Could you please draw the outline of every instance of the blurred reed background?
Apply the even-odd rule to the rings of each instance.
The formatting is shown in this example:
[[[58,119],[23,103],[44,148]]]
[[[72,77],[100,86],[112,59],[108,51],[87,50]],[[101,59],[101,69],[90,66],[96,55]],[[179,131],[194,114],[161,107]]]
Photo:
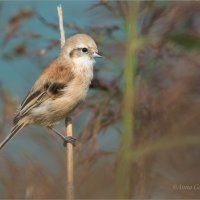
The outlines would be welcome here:
[[[147,198],[179,198],[196,199],[200,198],[200,177],[199,173],[200,163],[200,125],[200,50],[200,2],[196,1],[185,2],[161,1],[138,2],[130,1],[102,1],[65,1],[61,2],[51,1],[32,1],[0,2],[0,43],[1,47],[0,68],[0,140],[4,138],[12,126],[12,119],[19,103],[23,98],[41,71],[59,52],[59,32],[56,6],[61,3],[63,8],[65,32],[68,36],[74,33],[83,32],[90,34],[97,42],[104,59],[96,63],[94,79],[87,100],[74,112],[74,134],[78,140],[75,150],[75,197],[80,199]],[[31,126],[25,129],[0,152],[0,198],[18,199],[37,198],[65,198],[65,151],[60,140],[55,137],[42,127]],[[63,130],[64,122],[57,126]]]

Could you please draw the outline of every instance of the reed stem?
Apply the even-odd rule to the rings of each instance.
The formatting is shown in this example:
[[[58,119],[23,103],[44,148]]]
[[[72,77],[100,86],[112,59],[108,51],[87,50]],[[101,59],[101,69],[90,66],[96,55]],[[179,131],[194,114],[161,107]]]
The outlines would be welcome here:
[[[66,148],[66,186],[66,199],[74,199],[74,169],[73,150],[73,146],[71,143],[67,143]],[[58,14],[59,23],[60,35],[61,48],[64,46],[65,42],[65,34],[63,24],[62,6],[60,4],[57,8]],[[73,137],[72,121],[70,118],[66,118],[65,123],[65,134],[68,138],[69,136]]]

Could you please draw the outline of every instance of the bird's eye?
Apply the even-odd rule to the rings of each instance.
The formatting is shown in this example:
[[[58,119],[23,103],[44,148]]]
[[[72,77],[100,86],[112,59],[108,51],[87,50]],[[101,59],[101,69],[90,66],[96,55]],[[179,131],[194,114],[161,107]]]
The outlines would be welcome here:
[[[82,48],[82,52],[86,53],[87,51],[88,53],[88,49],[86,48]]]

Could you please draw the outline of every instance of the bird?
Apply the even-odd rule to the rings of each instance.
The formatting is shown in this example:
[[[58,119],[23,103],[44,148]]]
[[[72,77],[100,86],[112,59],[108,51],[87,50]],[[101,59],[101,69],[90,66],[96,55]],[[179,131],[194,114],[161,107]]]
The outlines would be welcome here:
[[[93,67],[95,63],[95,58],[103,56],[98,54],[98,48],[93,38],[86,34],[82,33],[78,33],[66,39],[65,43],[57,57],[44,69],[39,77],[34,84],[21,104],[13,120],[13,127],[8,135],[0,144],[0,149],[23,128],[31,124],[35,124],[43,126],[49,129],[60,137],[65,143],[70,143],[75,144],[75,138],[69,136],[65,136],[55,129],[54,126],[60,120],[69,116],[86,97],[90,84],[93,78]]]

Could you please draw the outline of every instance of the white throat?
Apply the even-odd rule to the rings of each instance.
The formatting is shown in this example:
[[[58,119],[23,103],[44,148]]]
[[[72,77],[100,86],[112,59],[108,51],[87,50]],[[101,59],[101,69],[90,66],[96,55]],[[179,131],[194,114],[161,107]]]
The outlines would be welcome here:
[[[90,84],[93,77],[93,66],[95,62],[95,60],[85,56],[84,56],[77,58],[73,58],[73,61],[75,65],[73,69],[75,72],[76,73],[83,77],[83,80],[85,80],[85,83],[89,85]]]
[[[93,67],[93,66],[95,62],[95,60],[85,56],[80,56],[82,57],[74,58],[73,59],[74,62],[77,68],[78,67],[80,67],[78,66],[82,67],[80,66],[88,68],[89,66],[89,68]]]

